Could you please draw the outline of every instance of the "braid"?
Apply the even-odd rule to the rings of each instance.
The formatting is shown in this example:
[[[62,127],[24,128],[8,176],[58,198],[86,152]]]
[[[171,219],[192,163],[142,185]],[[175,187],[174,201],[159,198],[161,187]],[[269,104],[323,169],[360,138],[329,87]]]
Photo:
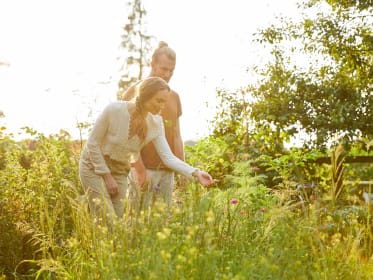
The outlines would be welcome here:
[[[146,120],[143,113],[143,105],[140,101],[140,97],[136,97],[135,104],[135,110],[132,116],[131,127],[130,135],[138,135],[139,139],[142,141],[144,140],[147,132],[147,127]]]
[[[137,113],[141,114],[141,113],[143,110],[143,106],[142,102],[141,102],[139,97],[137,96],[135,100],[135,109]]]
[[[139,86],[139,93],[135,100],[135,109],[132,115],[130,127],[130,135],[132,136],[136,134],[142,142],[144,140],[147,134],[148,130],[146,119],[147,113],[148,113],[144,107],[144,106],[158,91],[163,90],[170,90],[168,84],[162,78],[156,77],[149,77],[141,82]]]

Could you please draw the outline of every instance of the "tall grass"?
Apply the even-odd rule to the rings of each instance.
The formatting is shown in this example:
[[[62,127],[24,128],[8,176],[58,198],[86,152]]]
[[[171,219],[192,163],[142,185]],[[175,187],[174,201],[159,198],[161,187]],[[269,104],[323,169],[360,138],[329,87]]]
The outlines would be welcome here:
[[[26,154],[32,159],[29,167],[22,166],[18,158],[28,150],[14,142],[6,152],[7,165],[0,172],[1,191],[0,196],[0,245],[1,277],[11,279],[198,279],[371,279],[373,274],[370,245],[371,227],[370,209],[363,205],[346,208],[332,207],[320,200],[299,209],[296,204],[284,203],[285,197],[263,186],[261,177],[247,177],[240,163],[231,178],[237,187],[226,189],[203,189],[198,185],[191,183],[183,190],[175,190],[174,203],[169,212],[165,205],[157,202],[149,210],[131,215],[128,208],[122,219],[115,221],[111,228],[95,222],[89,214],[87,202],[81,197],[82,193],[77,175],[77,161],[79,150],[74,151],[68,139],[57,137],[46,138],[40,135],[37,149]]]
[[[361,243],[364,239],[365,229],[354,214],[350,214],[349,225],[342,229],[333,228],[338,221],[336,217],[326,216],[321,222],[318,210],[311,207],[309,218],[305,219],[290,207],[278,206],[273,202],[259,208],[238,195],[234,196],[216,190],[202,194],[196,199],[195,193],[200,186],[190,186],[190,193],[180,194],[187,203],[172,209],[171,216],[165,210],[165,205],[155,204],[150,213],[141,213],[136,216],[117,221],[112,231],[104,226],[95,224],[89,215],[85,204],[72,200],[71,205],[73,216],[73,231],[65,237],[62,243],[58,243],[47,235],[42,238],[46,246],[42,246],[43,254],[37,261],[39,269],[35,275],[41,279],[232,279],[369,279],[371,268],[369,262],[363,263]],[[258,193],[248,186],[245,191],[253,193],[257,199],[261,199],[264,193]],[[56,216],[50,215],[49,220],[55,220]],[[47,225],[53,225],[54,221],[49,221]]]

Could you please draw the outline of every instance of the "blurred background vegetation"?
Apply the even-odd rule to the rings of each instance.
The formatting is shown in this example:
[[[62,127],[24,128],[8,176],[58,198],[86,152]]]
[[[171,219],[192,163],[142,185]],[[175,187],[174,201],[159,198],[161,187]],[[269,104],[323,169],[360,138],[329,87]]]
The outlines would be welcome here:
[[[126,215],[121,223],[116,224],[113,232],[94,223],[88,214],[77,172],[79,156],[85,139],[73,140],[67,132],[47,136],[25,127],[28,138],[17,142],[4,126],[0,131],[0,279],[245,279],[372,279],[372,221],[370,199],[365,200],[363,194],[370,196],[373,178],[372,162],[349,163],[347,159],[354,156],[373,157],[373,110],[373,5],[371,0],[357,1],[308,0],[298,7],[304,14],[303,21],[293,22],[284,18],[280,25],[257,31],[257,42],[272,54],[271,62],[250,69],[259,77],[255,83],[244,85],[235,91],[217,90],[218,107],[216,116],[211,123],[211,135],[196,142],[186,143],[186,161],[209,171],[218,181],[214,188],[203,189],[191,183],[184,189],[175,190],[175,206],[169,216],[163,205],[156,205],[151,211],[133,216]],[[137,70],[126,71],[137,75],[123,77],[118,83],[119,89],[140,78],[150,52],[147,42],[154,39],[141,28],[146,11],[139,0],[128,2],[133,9],[124,28],[123,47],[133,51],[123,65]],[[299,67],[298,58],[307,58],[308,64]],[[328,157],[331,163],[317,163],[319,157]],[[78,124],[81,130],[89,130],[91,124]]]

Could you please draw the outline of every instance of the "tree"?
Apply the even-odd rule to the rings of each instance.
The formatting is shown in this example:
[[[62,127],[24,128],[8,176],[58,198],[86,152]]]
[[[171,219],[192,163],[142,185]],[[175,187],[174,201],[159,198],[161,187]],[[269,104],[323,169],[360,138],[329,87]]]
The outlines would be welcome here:
[[[311,143],[312,146],[323,147],[330,141],[350,140],[359,137],[371,138],[373,134],[373,85],[373,7],[371,0],[360,1],[348,0],[341,1],[325,0],[310,0],[303,3],[303,9],[307,12],[303,16],[303,20],[297,23],[282,18],[280,27],[272,26],[259,32],[257,41],[261,44],[270,48],[272,58],[270,62],[261,69],[256,69],[261,78],[259,83],[251,90],[255,100],[251,105],[251,118],[259,125],[273,128],[291,136],[303,130],[308,134],[315,136]],[[300,57],[306,58],[306,64],[300,65]]]
[[[247,97],[248,93],[246,88],[243,88],[236,91],[231,92],[226,90],[220,89],[217,90],[217,98],[219,102],[217,106],[217,112],[215,116],[211,122],[212,126],[212,133],[214,137],[224,137],[228,142],[230,138],[236,142],[247,143],[248,139],[248,111],[248,104]]]
[[[121,47],[125,50],[126,57],[122,67],[122,73],[121,78],[118,84],[119,88],[119,93],[135,82],[143,78],[145,68],[148,64],[148,60],[152,47],[152,40],[154,37],[147,34],[145,22],[145,17],[147,13],[143,5],[141,0],[134,0],[127,3],[129,10],[128,23],[124,27],[124,33],[122,37]]]

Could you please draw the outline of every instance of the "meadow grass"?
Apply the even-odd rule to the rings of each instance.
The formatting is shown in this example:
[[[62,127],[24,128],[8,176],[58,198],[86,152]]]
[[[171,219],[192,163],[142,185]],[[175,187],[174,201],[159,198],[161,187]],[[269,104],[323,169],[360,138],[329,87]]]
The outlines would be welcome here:
[[[260,177],[246,177],[243,170],[235,174],[235,187],[224,189],[212,188],[207,190],[191,182],[184,190],[177,189],[174,194],[174,203],[169,210],[163,203],[156,203],[148,210],[131,214],[126,200],[126,212],[123,218],[116,221],[108,228],[105,223],[99,223],[91,217],[77,176],[78,151],[73,152],[63,139],[43,139],[37,151],[26,155],[32,158],[30,165],[18,161],[25,150],[12,147],[7,154],[7,165],[0,170],[0,184],[2,188],[0,194],[0,279],[250,279],[373,279],[372,254],[371,209],[365,205],[336,205],[321,197],[313,202],[300,205],[292,202],[285,185],[279,192],[264,186]]]
[[[269,196],[265,187],[244,187],[240,191],[201,190],[200,186],[190,185],[187,190],[177,192],[178,203],[167,212],[165,204],[157,203],[148,211],[144,211],[130,217],[125,215],[123,219],[116,221],[111,228],[96,223],[89,214],[86,201],[68,197],[68,205],[56,204],[52,211],[45,211],[41,216],[41,233],[33,236],[39,246],[40,253],[37,259],[29,260],[37,266],[32,275],[37,279],[371,279],[371,260],[364,258],[362,243],[366,235],[366,227],[355,213],[349,213],[348,223],[342,228],[343,221],[329,215],[325,216],[313,205],[309,206],[307,214],[291,206],[280,206],[274,197]],[[56,227],[66,206],[71,208],[71,230],[64,232],[56,232]]]

